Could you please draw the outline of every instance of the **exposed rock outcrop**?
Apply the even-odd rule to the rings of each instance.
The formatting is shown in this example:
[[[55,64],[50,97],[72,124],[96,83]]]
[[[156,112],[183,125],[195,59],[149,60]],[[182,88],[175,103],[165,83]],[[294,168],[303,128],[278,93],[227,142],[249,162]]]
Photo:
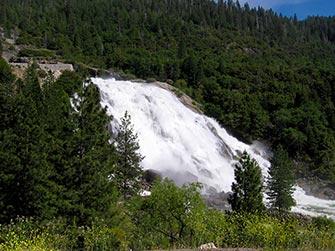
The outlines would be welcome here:
[[[312,179],[301,178],[297,180],[297,184],[302,188],[303,188],[307,195],[311,195],[316,197],[319,198],[329,200],[335,200],[335,184],[332,184],[321,180],[316,178]]]

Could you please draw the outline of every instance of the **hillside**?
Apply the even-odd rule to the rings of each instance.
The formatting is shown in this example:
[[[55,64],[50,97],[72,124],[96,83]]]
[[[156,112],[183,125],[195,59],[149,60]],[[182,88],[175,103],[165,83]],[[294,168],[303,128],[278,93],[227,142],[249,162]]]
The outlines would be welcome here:
[[[254,9],[234,1],[178,0],[1,0],[0,8],[0,250],[163,250],[201,248],[243,248],[273,250],[335,250],[335,244],[335,186],[335,17],[311,17],[302,21],[280,16],[270,10]],[[112,72],[116,78],[105,77]]]

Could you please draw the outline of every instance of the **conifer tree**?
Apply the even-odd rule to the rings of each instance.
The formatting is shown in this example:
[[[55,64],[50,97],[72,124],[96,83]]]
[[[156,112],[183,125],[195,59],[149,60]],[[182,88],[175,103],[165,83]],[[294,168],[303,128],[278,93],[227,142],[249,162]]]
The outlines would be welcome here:
[[[9,121],[13,116],[12,112],[10,111],[11,109],[11,102],[13,99],[13,87],[14,77],[11,72],[10,66],[2,59],[0,59],[0,133],[2,132],[10,126]]]
[[[3,87],[7,86],[12,85],[14,81],[14,77],[12,73],[11,74],[11,69],[9,65],[6,62],[6,61],[1,58],[0,59],[0,83]]]
[[[269,174],[269,178],[267,184],[268,189],[267,193],[270,203],[270,207],[281,211],[288,210],[296,204],[292,195],[294,191],[294,181],[293,164],[289,158],[288,153],[284,150],[282,146],[278,146],[271,161],[271,166],[268,172]]]
[[[108,131],[108,126],[110,118],[106,115],[106,111],[100,106],[100,97],[98,88],[91,83],[85,83],[73,102],[75,107],[72,115],[73,125],[73,134],[65,143],[65,148],[64,157],[65,161],[63,171],[59,181],[65,189],[64,199],[65,202],[62,208],[64,214],[71,220],[76,220],[79,225],[84,225],[89,224],[97,217],[104,218],[108,217],[110,211],[113,207],[115,191],[113,184],[109,179],[114,167],[114,151],[113,146],[109,143],[110,135]]]
[[[119,190],[125,199],[129,197],[138,193],[140,189],[140,185],[142,173],[140,163],[143,159],[142,155],[138,152],[140,147],[137,139],[137,135],[134,131],[131,122],[131,118],[127,111],[124,116],[121,120],[121,123],[119,131],[115,141],[116,145],[116,149],[118,157],[116,173],[116,179],[118,183]]]
[[[16,162],[17,158],[14,146],[14,152],[10,146],[12,146],[13,138],[14,133],[11,128],[15,122],[13,108],[13,102],[12,93],[9,86],[13,84],[9,81],[7,77],[11,74],[8,64],[4,60],[0,59],[0,223],[7,222],[10,218],[10,210],[12,206],[9,202],[10,198],[10,192],[7,186],[13,184],[14,172],[13,172]],[[7,166],[10,162],[12,166]]]
[[[67,192],[68,186],[64,185],[65,181],[65,176],[69,174],[66,171],[69,166],[69,163],[74,157],[69,155],[70,143],[73,136],[73,131],[75,130],[74,115],[71,113],[72,109],[69,96],[64,89],[64,86],[59,81],[55,81],[50,75],[43,85],[43,94],[46,101],[44,106],[45,112],[45,128],[47,135],[47,139],[48,143],[45,149],[47,153],[47,160],[54,170],[54,174],[51,178],[57,185],[57,207],[60,211],[57,215],[67,213],[65,205],[69,205],[70,199]]]
[[[258,164],[255,160],[250,158],[249,154],[245,151],[242,155],[239,161],[235,166],[235,181],[232,185],[232,194],[228,200],[231,206],[233,211],[244,212],[249,212],[253,213],[258,212],[264,210],[263,197],[262,190],[263,190],[261,170]]]
[[[48,218],[54,216],[56,209],[55,183],[48,178],[53,175],[53,171],[47,160],[47,155],[45,150],[48,143],[44,129],[43,112],[43,99],[35,68],[31,66],[27,72],[22,90],[16,90],[18,93],[10,103],[10,123],[6,129],[1,132],[0,165],[1,196],[0,199],[1,221],[7,221],[18,216],[32,216],[44,218]]]

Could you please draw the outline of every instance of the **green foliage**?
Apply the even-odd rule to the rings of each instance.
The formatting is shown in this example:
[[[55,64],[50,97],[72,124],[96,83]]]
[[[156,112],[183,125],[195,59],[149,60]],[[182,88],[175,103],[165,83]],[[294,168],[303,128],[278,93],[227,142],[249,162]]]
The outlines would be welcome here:
[[[232,185],[232,194],[228,200],[231,206],[233,211],[240,212],[248,212],[252,213],[259,212],[263,211],[265,208],[263,202],[263,193],[262,177],[261,170],[257,162],[253,159],[251,159],[247,152],[244,152],[241,157],[239,161],[235,166],[235,181]]]
[[[18,55],[20,57],[33,57],[31,58],[38,57],[49,58],[53,58],[55,57],[55,53],[52,51],[45,49],[30,49],[26,48],[21,50],[20,51]]]
[[[117,166],[114,173],[115,174],[114,178],[117,185],[121,194],[123,195],[124,199],[128,198],[139,193],[141,187],[141,183],[142,171],[140,164],[143,158],[139,152],[139,144],[137,139],[137,135],[134,131],[133,127],[131,123],[131,118],[127,111],[126,111],[124,116],[121,120],[120,128],[117,135],[115,139],[115,143],[117,158]]]
[[[200,195],[199,190],[200,187],[197,183],[179,188],[172,181],[164,180],[161,182],[157,182],[153,185],[150,196],[144,199],[138,198],[133,201],[132,214],[133,221],[137,228],[135,233],[133,245],[135,249],[152,249],[160,247],[166,248],[171,247],[196,247],[201,244],[202,239],[198,238],[198,234],[205,230],[205,216],[206,214],[205,205]]]
[[[3,87],[10,84],[14,81],[14,77],[12,73],[11,74],[11,69],[9,65],[8,65],[4,59],[0,58],[0,83],[2,87]]]
[[[312,222],[315,227],[321,230],[329,231],[333,231],[334,228],[335,230],[335,222],[332,220],[326,217],[315,217],[317,218],[313,218]]]
[[[0,225],[0,250],[7,250],[125,250],[131,249],[139,250],[192,247],[197,247],[201,244],[212,242],[218,247],[239,247],[258,248],[268,250],[333,250],[335,246],[335,226],[332,220],[321,217],[310,219],[288,214],[282,215],[239,213],[225,213],[211,209],[206,209],[198,192],[199,187],[195,184],[178,188],[171,182],[166,180],[161,183],[156,183],[154,187],[152,197],[134,197],[130,204],[124,209],[120,203],[117,213],[119,217],[114,218],[113,222],[97,219],[92,222],[91,226],[78,226],[74,224],[69,224],[67,220],[61,218],[42,222],[32,218],[21,218],[4,225]],[[175,237],[174,241],[171,241],[171,236]],[[181,229],[183,234],[179,235]],[[177,217],[173,216],[177,213]]]
[[[131,247],[138,250],[149,249],[187,248],[197,247],[201,244],[212,242],[218,247],[227,248],[239,247],[256,248],[263,248],[267,250],[284,250],[288,249],[309,250],[332,250],[335,246],[335,228],[333,220],[325,218],[317,218],[311,219],[287,213],[274,215],[263,212],[261,214],[246,212],[225,213],[205,207],[198,191],[198,186],[195,184],[179,188],[169,181],[165,180],[163,182],[154,184],[151,197],[139,198],[134,198],[130,206],[131,217],[134,223],[134,228]]]
[[[18,81],[6,83],[1,83],[0,102],[1,106],[0,157],[1,161],[0,178],[0,207],[1,211],[0,222],[8,222],[18,216],[31,216],[42,219],[49,219],[56,216],[61,216],[79,225],[90,225],[94,218],[99,217],[103,219],[110,218],[116,203],[117,191],[109,179],[114,170],[115,160],[115,149],[109,142],[110,136],[108,129],[109,118],[100,104],[100,96],[97,87],[90,83],[82,84],[82,80],[73,73],[66,72],[57,82],[50,75],[46,78],[42,89],[37,76],[36,66],[32,65],[27,71],[23,84]],[[72,97],[72,105],[69,98]],[[72,94],[77,91],[76,95]]]
[[[116,191],[112,183],[109,179],[114,170],[115,158],[115,154],[113,146],[109,144],[110,135],[108,129],[109,118],[100,104],[100,96],[98,88],[91,83],[84,83],[77,94],[72,100],[74,107],[70,115],[71,129],[72,133],[65,140],[65,161],[58,167],[62,169],[62,175],[56,181],[62,185],[65,190],[62,197],[64,198],[65,202],[62,207],[63,213],[72,219],[77,220],[79,225],[83,224],[87,225],[97,216],[104,218],[110,212],[116,197]]]
[[[0,250],[8,251],[17,250],[46,250],[50,251],[55,250],[77,250],[81,249],[88,250],[127,250],[127,235],[125,231],[122,227],[112,227],[101,221],[94,222],[91,227],[81,227],[74,225],[69,225],[65,220],[60,218],[47,222],[41,222],[37,221],[32,218],[20,218],[7,225],[0,225]]]
[[[293,197],[294,188],[293,187],[295,183],[294,174],[293,164],[289,158],[288,153],[281,147],[283,146],[278,146],[271,161],[271,166],[268,171],[269,175],[269,179],[267,183],[267,193],[270,204],[271,207],[280,210],[290,210],[295,204]]]
[[[307,220],[299,219],[294,217],[285,217],[279,216],[279,218],[273,216],[262,214],[263,215],[248,214],[232,214],[227,217],[225,228],[225,235],[221,234],[221,243],[217,246],[236,247],[249,247],[280,250],[292,249],[313,250],[324,250],[331,249],[334,244],[334,232],[330,232],[326,230],[320,230]]]
[[[56,209],[53,192],[55,188],[55,183],[48,178],[54,174],[51,167],[47,160],[47,153],[45,150],[48,144],[43,122],[43,97],[34,66],[28,69],[24,82],[26,84],[19,89],[10,88],[11,92],[7,100],[10,106],[5,109],[6,115],[6,128],[2,128],[0,135],[0,140],[1,144],[0,155],[1,162],[0,167],[1,190],[0,205],[1,209],[0,222],[7,222],[11,219],[21,215],[28,216],[33,216],[38,215],[45,218],[51,217],[54,213]]]
[[[60,88],[66,92],[69,96],[71,95],[82,86],[82,78],[77,74],[73,72],[67,71],[66,71],[62,73],[62,74],[59,78],[55,84],[61,86]]]

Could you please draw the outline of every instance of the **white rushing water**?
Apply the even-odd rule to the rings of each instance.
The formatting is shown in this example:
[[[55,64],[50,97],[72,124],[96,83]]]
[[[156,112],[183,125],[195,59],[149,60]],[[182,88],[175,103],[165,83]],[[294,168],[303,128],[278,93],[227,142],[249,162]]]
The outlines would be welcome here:
[[[231,185],[234,180],[234,165],[238,156],[245,150],[260,164],[264,177],[270,165],[266,148],[259,144],[247,145],[232,136],[213,119],[195,112],[187,107],[172,93],[153,84],[141,83],[135,83],[128,81],[120,81],[112,79],[93,78],[92,82],[99,87],[101,94],[101,103],[103,107],[107,106],[107,112],[114,117],[112,127],[115,131],[126,110],[130,114],[134,129],[138,136],[141,154],[145,157],[142,163],[143,168],[157,171],[164,176],[172,179],[178,184],[196,181],[202,183],[207,191],[212,190],[227,192],[231,190]],[[313,215],[327,215],[335,219],[335,201],[328,201],[309,196],[297,186],[294,195],[298,205],[292,211]]]

